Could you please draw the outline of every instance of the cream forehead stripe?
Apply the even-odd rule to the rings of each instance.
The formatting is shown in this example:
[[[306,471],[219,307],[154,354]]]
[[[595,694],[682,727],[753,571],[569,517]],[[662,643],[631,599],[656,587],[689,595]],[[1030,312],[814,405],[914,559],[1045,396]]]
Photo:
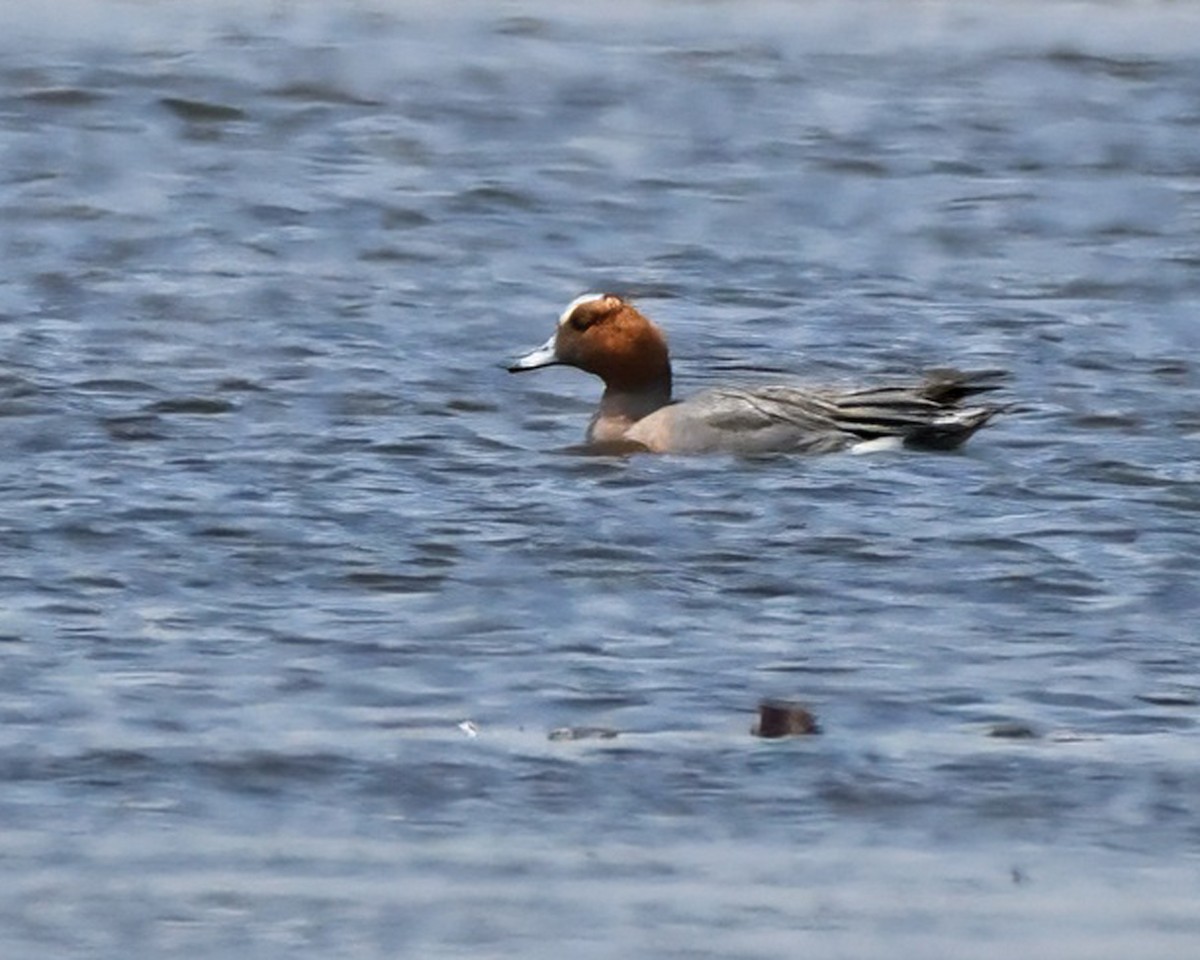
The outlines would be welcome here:
[[[559,318],[559,326],[565,325],[576,308],[583,304],[588,302],[602,300],[604,295],[593,293],[589,293],[578,297],[569,304]]]

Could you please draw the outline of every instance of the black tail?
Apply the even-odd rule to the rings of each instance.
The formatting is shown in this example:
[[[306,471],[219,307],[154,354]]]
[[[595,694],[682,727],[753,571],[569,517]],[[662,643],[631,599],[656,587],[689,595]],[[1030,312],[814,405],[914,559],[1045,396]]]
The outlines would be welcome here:
[[[915,384],[860,389],[838,395],[834,400],[835,418],[841,428],[864,438],[900,437],[909,445],[933,449],[951,449],[963,443],[1003,408],[991,405],[962,407],[962,400],[998,389],[1006,375],[1003,371],[991,370],[965,372],[948,368],[928,371],[923,380]]]

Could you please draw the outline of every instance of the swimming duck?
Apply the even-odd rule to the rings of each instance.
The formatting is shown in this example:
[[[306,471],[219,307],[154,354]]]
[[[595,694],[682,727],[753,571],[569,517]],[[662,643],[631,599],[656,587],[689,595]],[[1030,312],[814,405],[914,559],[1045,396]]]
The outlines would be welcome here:
[[[990,405],[963,406],[964,399],[998,388],[999,371],[965,372],[953,369],[932,369],[916,382],[856,388],[808,388],[784,385],[712,388],[682,401],[672,399],[672,377],[667,343],[662,331],[624,298],[614,294],[587,294],[572,301],[562,313],[555,331],[546,343],[510,364],[509,372],[521,372],[559,364],[573,366],[600,377],[606,388],[586,433],[588,443],[602,450],[690,454],[719,452],[750,454],[785,452],[817,453],[905,445],[937,449],[957,448],[1001,409]]]

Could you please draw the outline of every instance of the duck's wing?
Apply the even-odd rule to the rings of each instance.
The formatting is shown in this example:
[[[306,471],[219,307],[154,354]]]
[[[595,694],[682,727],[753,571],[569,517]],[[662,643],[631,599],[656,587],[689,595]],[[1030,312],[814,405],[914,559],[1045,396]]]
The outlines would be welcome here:
[[[761,443],[767,440],[784,444],[771,449],[835,450],[866,440],[894,438],[915,446],[949,450],[961,444],[1002,409],[996,406],[983,404],[963,405],[965,400],[1000,388],[1005,373],[993,370],[966,372],[948,368],[928,371],[921,381],[848,389],[808,389],[791,386],[771,386],[748,389],[719,389],[704,394],[710,409],[708,420],[716,427],[746,435],[747,442]]]
[[[625,437],[653,451],[683,453],[724,452],[747,454],[786,452],[825,453],[849,448],[865,441],[892,438],[911,445],[942,449],[956,448],[1000,410],[991,406],[960,406],[962,399],[998,387],[996,373],[975,374],[939,369],[917,382],[857,389],[809,389],[788,385],[709,389],[687,400],[665,406],[634,424]]]
[[[836,410],[819,394],[794,387],[768,386],[752,388],[718,388],[708,390],[686,401],[658,411],[671,419],[675,445],[692,450],[717,450],[747,454],[781,452],[829,452],[846,448],[858,439],[840,427],[836,419]]]

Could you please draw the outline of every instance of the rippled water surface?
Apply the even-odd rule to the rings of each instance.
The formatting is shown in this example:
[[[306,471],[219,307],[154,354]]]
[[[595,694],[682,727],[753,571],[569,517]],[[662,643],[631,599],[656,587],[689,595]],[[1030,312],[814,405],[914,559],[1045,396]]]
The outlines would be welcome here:
[[[867,3],[423,4],[108,2],[4,6],[0,19],[0,948],[3,957],[780,957],[1185,957],[1200,943],[1200,583],[1200,9],[1160,3]],[[502,362],[544,340],[564,304],[588,288],[628,292],[670,332],[682,393],[717,380],[864,378],[945,363],[1010,369],[1010,412],[957,453],[757,459],[607,458],[575,454],[599,385],[570,369],[509,378]],[[748,735],[762,697],[802,700],[821,718],[821,736],[768,742]],[[561,727],[617,734],[564,740]]]

